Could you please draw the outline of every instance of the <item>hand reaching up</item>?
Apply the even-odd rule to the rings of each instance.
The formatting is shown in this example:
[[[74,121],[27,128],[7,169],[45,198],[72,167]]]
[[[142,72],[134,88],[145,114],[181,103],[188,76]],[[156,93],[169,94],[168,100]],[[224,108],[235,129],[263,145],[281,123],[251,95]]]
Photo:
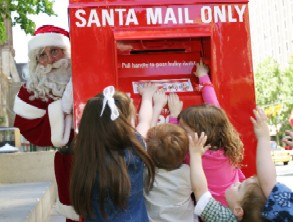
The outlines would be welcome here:
[[[138,124],[136,128],[139,133],[144,137],[146,137],[147,132],[151,126],[153,114],[152,99],[153,95],[157,89],[157,88],[158,87],[151,83],[146,83],[142,86],[144,87],[139,88],[139,92],[142,97],[142,100],[138,116]]]
[[[152,127],[158,124],[158,120],[160,119],[160,115],[163,108],[167,103],[167,95],[166,95],[164,90],[158,90],[154,93],[153,98],[154,105],[153,108],[153,115],[152,119],[151,124]]]
[[[175,93],[170,93],[168,97],[168,107],[170,112],[170,116],[177,117],[178,117],[178,116],[182,110],[183,106],[183,102],[181,100],[180,102],[179,96]]]
[[[196,77],[200,78],[201,77],[208,74],[209,70],[208,66],[207,65],[203,63],[202,58],[201,58],[199,63],[196,63],[196,72],[194,73]]]
[[[256,117],[250,117],[250,118],[252,122],[254,127],[254,131],[256,136],[258,140],[262,138],[270,140],[269,128],[268,127],[267,121],[267,117],[263,110],[261,108],[257,107],[257,108],[253,110],[254,116]]]
[[[258,180],[263,192],[267,198],[272,190],[276,182],[276,171],[274,163],[271,156],[271,150],[269,130],[267,122],[267,118],[264,112],[261,108],[257,107],[257,108],[253,110],[255,117],[250,117],[253,125],[255,134],[257,138],[256,159],[256,166],[257,176]]]
[[[205,151],[211,147],[209,146],[204,146],[207,140],[207,135],[206,137],[203,131],[200,136],[199,138],[197,133],[195,133],[191,136],[189,136],[189,141],[190,163],[190,171],[191,183],[192,189],[195,195],[196,200],[198,201],[202,195],[208,191],[208,186],[207,181],[202,165],[202,156]]]
[[[200,154],[201,157],[210,147],[210,145],[206,146],[204,146],[207,140],[207,137],[203,131],[200,136],[199,138],[197,133],[194,133],[194,136],[189,136],[189,149],[190,155]]]

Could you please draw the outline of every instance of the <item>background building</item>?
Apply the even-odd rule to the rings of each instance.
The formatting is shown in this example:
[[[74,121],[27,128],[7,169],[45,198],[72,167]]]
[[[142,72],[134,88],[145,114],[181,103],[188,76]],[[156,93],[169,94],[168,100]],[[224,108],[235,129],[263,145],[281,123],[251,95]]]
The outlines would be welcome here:
[[[271,57],[279,63],[281,68],[287,67],[289,61],[293,55],[293,0],[250,0],[249,5],[250,27],[251,33],[252,51],[254,68],[267,57]]]

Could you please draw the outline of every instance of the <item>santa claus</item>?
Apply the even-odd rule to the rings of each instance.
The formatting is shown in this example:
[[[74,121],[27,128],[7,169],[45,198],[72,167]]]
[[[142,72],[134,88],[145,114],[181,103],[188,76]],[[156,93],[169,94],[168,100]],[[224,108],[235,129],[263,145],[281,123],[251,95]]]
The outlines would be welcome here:
[[[56,153],[54,161],[55,173],[58,189],[58,193],[59,199],[56,206],[57,211],[65,216],[67,222],[72,221],[78,221],[78,216],[75,212],[70,203],[69,194],[69,180],[72,158],[70,150],[71,141],[73,137],[72,120],[72,110],[73,102],[71,76],[71,69],[69,33],[64,29],[50,25],[46,25],[37,29],[28,44],[28,51],[29,61],[28,66],[29,70],[26,83],[21,88],[15,99],[14,107],[14,111],[16,115],[15,119],[14,126],[20,129],[21,134],[31,143],[37,146],[52,146],[60,148]]]

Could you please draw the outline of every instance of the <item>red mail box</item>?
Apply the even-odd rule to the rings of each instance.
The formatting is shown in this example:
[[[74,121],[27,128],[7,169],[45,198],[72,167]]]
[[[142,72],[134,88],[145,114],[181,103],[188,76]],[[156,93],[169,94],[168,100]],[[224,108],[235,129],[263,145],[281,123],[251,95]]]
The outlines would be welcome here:
[[[184,104],[184,108],[194,104],[199,104],[203,102],[198,87],[198,81],[192,73],[201,56],[209,66],[211,78],[217,94],[221,107],[225,109],[233,123],[240,133],[245,146],[245,165],[244,172],[249,176],[255,174],[255,154],[256,142],[252,126],[249,118],[255,105],[255,97],[250,38],[248,8],[248,0],[203,0],[199,1],[185,0],[152,0],[146,1],[140,0],[132,1],[122,0],[100,1],[70,0],[69,10],[70,28],[72,51],[75,127],[77,128],[82,111],[87,99],[102,91],[105,86],[113,85],[118,89],[130,93],[137,108],[140,103],[140,97],[137,93],[137,87],[145,81],[153,81],[168,92],[177,92]],[[162,113],[165,117],[169,114],[166,108]]]

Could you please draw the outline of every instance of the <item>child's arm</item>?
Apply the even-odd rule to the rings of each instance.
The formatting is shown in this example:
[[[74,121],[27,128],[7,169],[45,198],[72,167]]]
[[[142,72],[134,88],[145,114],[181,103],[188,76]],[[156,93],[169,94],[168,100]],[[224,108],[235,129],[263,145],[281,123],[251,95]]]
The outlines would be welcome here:
[[[203,63],[201,58],[200,63],[199,63],[196,64],[196,72],[194,73],[199,79],[199,83],[204,86],[203,87],[201,91],[202,91],[202,96],[205,104],[209,104],[214,105],[218,107],[220,107],[215,91],[213,86],[211,83],[208,73],[209,71],[208,66]]]
[[[179,96],[175,93],[170,93],[168,97],[168,107],[170,112],[169,119],[169,123],[176,124],[178,124],[178,116],[182,110],[183,106],[183,102],[181,100],[180,102]]]
[[[202,165],[202,156],[204,152],[208,147],[204,147],[204,145],[207,139],[207,135],[206,137],[203,132],[198,139],[198,137],[197,133],[195,133],[193,139],[190,135],[189,138],[189,143],[190,163],[190,169],[191,183],[192,189],[195,195],[196,200],[198,201],[202,195],[208,191],[208,186],[207,181]]]
[[[189,141],[190,163],[190,170],[191,184],[193,192],[194,192],[197,203],[194,210],[195,215],[200,216],[203,220],[207,222],[222,221],[237,221],[235,217],[229,208],[225,207],[217,201],[212,197],[210,192],[208,192],[208,186],[207,181],[202,165],[202,156],[205,151],[211,147],[209,145],[204,147],[205,142],[206,144],[207,137],[202,132],[199,139],[197,133],[195,133],[193,138],[189,135]]]
[[[150,129],[153,114],[152,105],[152,98],[157,88],[154,84],[148,83],[147,83],[141,88],[139,88],[139,92],[142,97],[142,100],[138,116],[138,124],[136,128],[139,133],[145,138],[148,130]]]
[[[159,90],[155,92],[153,96],[154,107],[153,108],[153,115],[151,123],[151,127],[155,126],[156,125],[161,112],[163,108],[167,103],[167,97],[164,90]]]
[[[257,110],[253,110],[255,118],[251,117],[251,120],[253,124],[256,137],[257,137],[257,145],[256,160],[257,176],[261,187],[266,197],[268,197],[276,183],[276,171],[275,166],[272,160],[271,153],[270,139],[269,130],[267,122],[267,118],[263,110],[259,108],[255,109]]]

